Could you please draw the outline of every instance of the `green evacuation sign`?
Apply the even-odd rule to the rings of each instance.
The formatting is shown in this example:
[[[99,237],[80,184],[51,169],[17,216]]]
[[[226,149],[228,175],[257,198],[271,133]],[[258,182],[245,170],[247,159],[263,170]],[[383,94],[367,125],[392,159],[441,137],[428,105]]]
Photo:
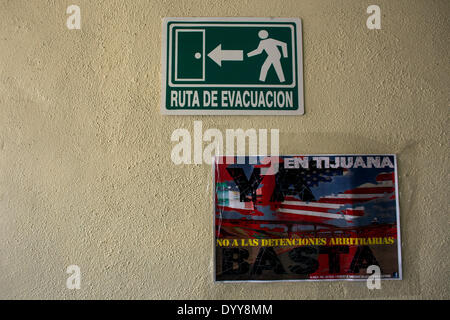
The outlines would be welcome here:
[[[164,18],[163,24],[162,81],[162,114],[187,115],[300,115],[304,113],[302,55],[301,20],[296,18]]]

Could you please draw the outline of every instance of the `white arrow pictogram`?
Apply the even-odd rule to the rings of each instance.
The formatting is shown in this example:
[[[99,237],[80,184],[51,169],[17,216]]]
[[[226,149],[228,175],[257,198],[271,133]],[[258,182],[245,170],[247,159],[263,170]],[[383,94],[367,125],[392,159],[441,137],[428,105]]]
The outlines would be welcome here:
[[[222,50],[221,45],[220,43],[216,48],[209,53],[208,56],[209,57],[220,66],[222,65],[222,61],[243,61],[243,50]]]

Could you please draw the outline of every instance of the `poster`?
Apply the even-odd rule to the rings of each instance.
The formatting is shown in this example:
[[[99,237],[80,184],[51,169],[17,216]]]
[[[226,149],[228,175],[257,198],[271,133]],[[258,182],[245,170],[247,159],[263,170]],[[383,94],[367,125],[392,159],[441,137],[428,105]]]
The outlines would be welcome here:
[[[395,155],[295,155],[274,157],[215,157],[214,162],[214,239],[215,281],[282,281],[305,280],[364,280],[372,275],[373,266],[378,269],[381,279],[401,279],[401,264],[397,169]]]

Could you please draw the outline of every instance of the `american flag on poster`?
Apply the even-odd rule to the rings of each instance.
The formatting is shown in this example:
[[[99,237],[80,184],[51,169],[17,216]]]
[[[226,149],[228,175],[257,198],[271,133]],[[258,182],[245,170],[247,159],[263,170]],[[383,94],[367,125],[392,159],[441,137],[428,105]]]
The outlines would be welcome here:
[[[369,277],[366,271],[371,264],[379,267],[381,277],[387,279],[401,279],[398,197],[396,183],[396,160],[394,155],[300,155],[273,157],[217,157],[214,164],[215,200],[216,281],[362,279]]]

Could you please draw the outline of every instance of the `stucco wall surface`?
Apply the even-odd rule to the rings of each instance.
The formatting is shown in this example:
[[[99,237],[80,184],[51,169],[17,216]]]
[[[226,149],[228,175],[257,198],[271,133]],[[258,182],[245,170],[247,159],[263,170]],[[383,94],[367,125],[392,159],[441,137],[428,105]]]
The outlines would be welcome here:
[[[450,1],[319,1],[315,0],[163,1],[0,1],[0,298],[62,299],[89,298],[161,299],[194,298],[230,299],[403,298],[450,298],[449,282],[448,143]],[[280,153],[398,153],[404,281],[383,281],[381,290],[368,290],[364,282],[339,282],[214,284],[212,280],[212,225],[211,168],[207,165],[174,165],[171,160],[171,133],[178,128],[192,129],[194,120],[203,120],[203,129],[280,128]],[[161,116],[160,109],[161,18],[166,16],[299,17],[303,20],[305,115],[292,117],[236,116]],[[72,263],[81,267],[81,290],[67,290],[66,285],[66,267]],[[368,30],[366,8],[371,4],[379,4],[382,14],[382,30]],[[80,5],[82,21],[81,30],[68,30],[66,8],[71,4]]]

